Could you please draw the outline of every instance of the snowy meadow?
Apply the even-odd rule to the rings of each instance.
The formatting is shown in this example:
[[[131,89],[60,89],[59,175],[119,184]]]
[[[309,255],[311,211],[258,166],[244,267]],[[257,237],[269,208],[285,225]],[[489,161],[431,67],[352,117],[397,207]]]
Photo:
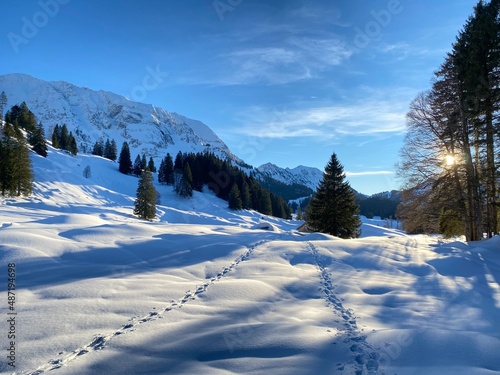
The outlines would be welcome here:
[[[178,198],[170,186],[156,185],[161,195],[156,221],[142,221],[131,215],[138,178],[117,173],[117,164],[99,157],[84,155],[72,157],[50,148],[48,159],[33,155],[35,180],[33,197],[19,199],[1,198],[0,203],[1,310],[2,374],[256,374],[399,374],[454,374],[475,375],[500,374],[500,237],[472,244],[426,236],[410,236],[397,229],[384,228],[385,222],[363,219],[361,239],[342,240],[327,235],[298,233],[299,222],[264,217],[253,211],[232,211],[210,192],[195,192],[191,199]],[[15,310],[9,309],[7,275],[8,265],[15,265]],[[15,311],[15,339],[8,339],[10,314]],[[91,178],[82,177],[85,166],[91,166]],[[7,359],[12,340],[15,360]]]

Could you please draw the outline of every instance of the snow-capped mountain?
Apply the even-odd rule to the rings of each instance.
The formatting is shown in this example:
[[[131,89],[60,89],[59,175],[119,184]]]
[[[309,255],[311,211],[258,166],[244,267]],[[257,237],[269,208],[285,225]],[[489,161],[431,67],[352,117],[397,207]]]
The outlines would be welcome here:
[[[51,137],[53,127],[57,124],[66,124],[69,130],[73,132],[80,150],[89,152],[96,141],[100,139],[114,138],[120,148],[123,141],[128,142],[133,154],[143,153],[158,160],[164,157],[167,151],[174,155],[180,150],[184,152],[201,152],[208,150],[223,158],[238,160],[231,152],[225,143],[205,124],[148,104],[131,101],[124,97],[110,92],[93,90],[79,87],[63,81],[48,82],[23,74],[0,75],[0,91],[5,91],[8,101],[5,110],[24,101],[45,127],[47,139]]]
[[[267,163],[257,168],[260,173],[286,184],[292,184],[294,183],[307,186],[308,187],[315,191],[323,177],[323,172],[317,168],[302,166],[302,165],[292,169],[279,167],[271,163]]]

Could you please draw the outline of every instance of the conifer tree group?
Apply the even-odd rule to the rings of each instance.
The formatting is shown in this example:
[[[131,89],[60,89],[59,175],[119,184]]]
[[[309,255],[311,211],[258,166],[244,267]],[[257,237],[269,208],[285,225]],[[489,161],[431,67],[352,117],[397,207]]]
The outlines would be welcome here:
[[[33,187],[33,174],[30,157],[30,149],[28,145],[23,130],[27,133],[29,128],[31,132],[36,132],[36,120],[25,104],[20,107],[17,106],[8,112],[6,124],[0,124],[0,194],[4,196],[13,196],[30,195]],[[1,112],[3,113],[3,108],[6,102],[6,97],[3,92],[0,97],[2,104]],[[22,128],[19,127],[22,123]]]
[[[101,156],[107,159],[114,161],[117,159],[118,154],[117,150],[117,146],[115,141],[113,138],[110,142],[109,137],[104,144],[102,139],[98,140],[94,145],[92,150],[92,154],[94,155]]]
[[[78,151],[76,140],[71,131],[69,131],[65,123],[61,126],[56,124],[53,131],[52,138],[52,147],[67,151],[72,155],[77,155]]]

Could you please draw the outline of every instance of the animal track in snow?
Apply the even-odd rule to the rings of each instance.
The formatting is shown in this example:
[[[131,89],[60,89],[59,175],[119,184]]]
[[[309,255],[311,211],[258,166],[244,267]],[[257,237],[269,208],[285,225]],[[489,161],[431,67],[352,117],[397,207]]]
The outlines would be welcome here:
[[[171,304],[159,310],[153,309],[146,315],[140,318],[134,317],[129,319],[130,323],[127,323],[117,330],[106,335],[95,335],[91,342],[78,348],[67,354],[61,353],[59,358],[49,360],[47,364],[40,366],[36,371],[21,372],[22,374],[31,375],[40,375],[52,370],[56,370],[66,365],[77,358],[87,354],[90,352],[104,349],[114,337],[134,331],[142,324],[147,323],[162,318],[163,314],[173,310],[175,308],[181,308],[191,300],[195,300],[197,296],[203,293],[213,284],[219,281],[234,269],[240,263],[249,259],[256,247],[257,247],[268,241],[262,240],[251,247],[242,255],[216,275],[207,279],[202,285],[197,285],[193,290],[188,290],[183,297],[176,301],[172,299]]]
[[[337,336],[345,338],[344,342],[351,345],[349,348],[355,359],[349,363],[339,363],[337,369],[342,372],[351,366],[355,375],[381,375],[385,374],[380,370],[380,356],[376,350],[366,341],[366,335],[362,334],[358,327],[357,320],[353,310],[346,308],[343,304],[343,300],[335,294],[335,286],[328,271],[323,264],[318,250],[312,242],[308,242],[309,250],[315,261],[320,277],[325,300],[327,301],[327,306],[332,306],[335,314],[343,320],[336,320],[336,322],[342,323],[344,329],[340,328]]]

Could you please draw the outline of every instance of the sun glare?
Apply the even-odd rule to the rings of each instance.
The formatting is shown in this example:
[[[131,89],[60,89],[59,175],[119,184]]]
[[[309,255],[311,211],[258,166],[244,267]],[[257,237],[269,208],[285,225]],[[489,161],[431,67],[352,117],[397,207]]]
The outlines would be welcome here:
[[[454,156],[450,155],[446,155],[445,158],[446,164],[449,166],[451,166],[455,164],[456,160]]]

